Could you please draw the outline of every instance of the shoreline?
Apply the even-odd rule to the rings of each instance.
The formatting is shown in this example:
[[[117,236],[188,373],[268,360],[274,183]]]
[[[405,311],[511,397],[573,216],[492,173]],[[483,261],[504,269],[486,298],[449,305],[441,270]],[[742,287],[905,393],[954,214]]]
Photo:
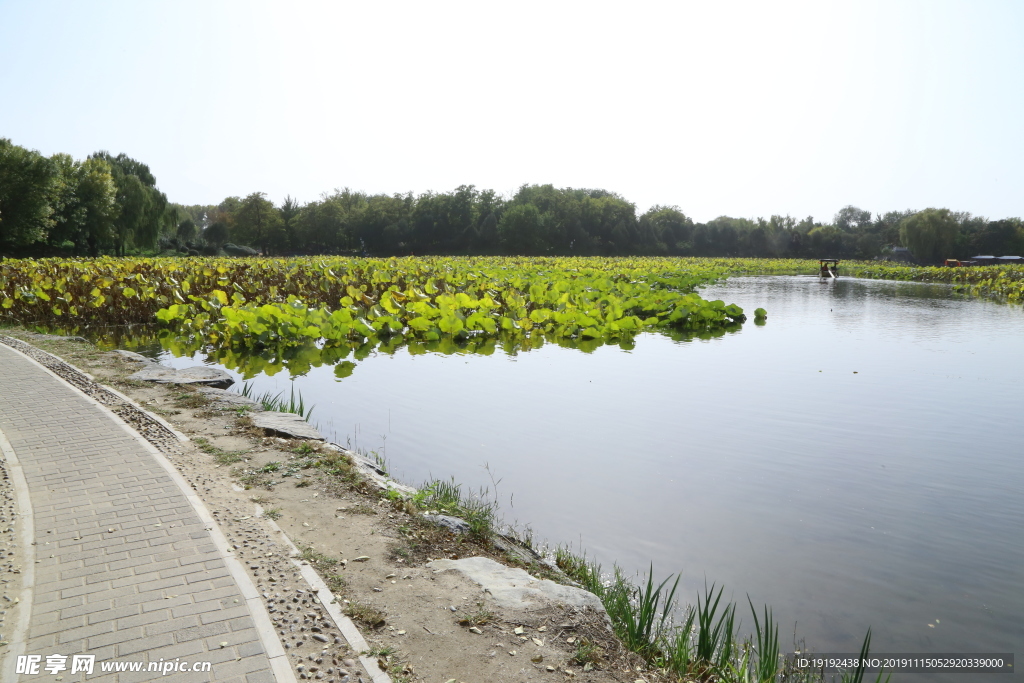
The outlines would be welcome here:
[[[179,385],[142,385],[126,378],[138,366],[112,352],[101,351],[90,343],[7,327],[1,333],[57,359],[82,375],[74,384],[90,393],[108,390],[128,405],[114,411],[166,455],[204,500],[265,599],[269,589],[300,580],[295,571],[314,567],[365,635],[366,653],[360,659],[374,683],[397,681],[467,679],[485,676],[499,680],[521,680],[529,665],[546,681],[585,674],[588,681],[636,681],[639,666],[648,682],[664,678],[618,642],[599,614],[587,615],[560,605],[524,613],[505,613],[480,599],[469,599],[470,583],[449,570],[436,577],[424,561],[482,555],[570,585],[574,582],[527,548],[516,552],[511,538],[491,548],[432,524],[402,501],[416,489],[384,483],[389,480],[368,460],[354,466],[361,474],[342,483],[320,470],[295,482],[273,479],[281,464],[292,465],[316,447],[307,442],[257,434],[235,410],[214,410],[194,392]],[[298,678],[332,679],[310,675],[309,664],[298,664],[301,645],[288,652]],[[583,641],[605,654],[596,661],[574,663]],[[282,547],[292,543],[304,567],[289,567]],[[448,642],[449,655],[431,663],[425,656],[437,650],[439,638]],[[424,594],[447,604],[445,609],[424,609]],[[246,550],[273,544],[275,557],[257,558],[261,553]],[[417,597],[410,599],[392,586],[416,586]],[[345,652],[351,661],[358,642]],[[341,455],[360,457],[338,446]],[[348,532],[335,541],[343,524]],[[231,460],[245,466],[233,470]],[[395,593],[395,599],[385,599],[384,593]]]

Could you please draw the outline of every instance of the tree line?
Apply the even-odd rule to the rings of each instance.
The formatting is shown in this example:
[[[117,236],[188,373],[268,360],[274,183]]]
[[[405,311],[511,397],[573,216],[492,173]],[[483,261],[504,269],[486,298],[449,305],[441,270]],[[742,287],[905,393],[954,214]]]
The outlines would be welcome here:
[[[843,207],[828,223],[779,215],[754,219],[722,216],[705,223],[695,222],[676,206],[655,206],[639,216],[635,205],[618,194],[600,189],[557,188],[551,185],[524,185],[510,198],[466,184],[450,192],[367,194],[342,188],[303,205],[289,196],[277,206],[261,192],[226,199],[216,205],[182,205],[169,202],[147,166],[122,154],[97,153],[80,162],[60,153],[48,158],[0,138],[0,255],[85,255],[168,252],[194,254],[245,253],[244,245],[266,255],[361,254],[375,256],[421,254],[625,255],[875,258],[890,256],[896,247],[905,247],[923,264],[981,254],[1024,254],[1024,225],[1018,217],[994,221],[945,208],[874,213],[852,206]]]

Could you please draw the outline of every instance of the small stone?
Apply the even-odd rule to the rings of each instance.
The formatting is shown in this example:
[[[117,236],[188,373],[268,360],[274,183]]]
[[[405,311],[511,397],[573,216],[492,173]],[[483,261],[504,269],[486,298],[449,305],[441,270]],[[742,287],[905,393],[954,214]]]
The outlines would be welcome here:
[[[319,633],[314,633],[312,636],[313,639],[318,641],[321,642],[325,643],[329,642],[329,639],[325,636]]]
[[[228,646],[228,641],[221,641],[219,645],[220,645],[221,648],[224,648]]]
[[[482,634],[482,631],[478,628],[474,626],[468,629],[470,633],[478,634]]]
[[[520,626],[514,629],[514,633],[517,635],[522,635],[524,632],[524,628]]]
[[[549,665],[545,667],[548,672],[554,672],[556,667]]]

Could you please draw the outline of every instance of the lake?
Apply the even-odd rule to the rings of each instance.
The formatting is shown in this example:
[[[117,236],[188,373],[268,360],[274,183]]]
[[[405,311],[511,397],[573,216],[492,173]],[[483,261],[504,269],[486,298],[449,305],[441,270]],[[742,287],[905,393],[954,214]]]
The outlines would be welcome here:
[[[375,354],[358,363],[352,375],[339,381],[331,368],[316,368],[293,382],[308,404],[316,404],[312,419],[332,441],[382,453],[396,478],[415,485],[432,476],[495,489],[507,521],[530,522],[537,539],[581,547],[606,566],[616,561],[630,573],[654,566],[657,577],[681,570],[683,595],[693,601],[705,582],[722,584],[746,625],[752,625],[745,597],[773,606],[786,650],[795,631],[814,652],[856,652],[869,626],[875,652],[1024,652],[1024,438],[1020,423],[1024,385],[1024,313],[1020,307],[958,297],[945,285],[796,276],[737,278],[700,290],[704,297],[768,310],[767,325],[747,321],[739,331],[709,340],[676,341],[659,334],[642,334],[631,351],[608,345],[589,353],[549,345],[516,355]],[[288,373],[254,379],[256,392],[290,390]],[[164,357],[167,364],[189,366],[189,359]]]

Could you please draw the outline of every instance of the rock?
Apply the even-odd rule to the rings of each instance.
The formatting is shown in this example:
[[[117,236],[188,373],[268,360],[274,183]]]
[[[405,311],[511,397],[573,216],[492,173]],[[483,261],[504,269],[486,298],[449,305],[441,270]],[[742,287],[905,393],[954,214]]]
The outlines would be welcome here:
[[[156,364],[149,364],[137,372],[129,376],[128,379],[173,384],[204,384],[214,386],[226,387],[234,382],[231,376],[221,369],[202,366],[196,366],[179,370]]]
[[[456,533],[468,533],[470,529],[469,523],[460,518],[444,515],[423,514],[423,518],[437,525],[447,528]]]
[[[229,408],[245,408],[251,411],[255,412],[264,410],[263,404],[237,393],[207,386],[197,388],[197,392],[212,400],[214,404],[219,404]]]
[[[317,440],[323,441],[324,437],[298,414],[267,411],[255,413],[252,417],[253,424],[259,428],[293,438]]]
[[[321,642],[325,643],[329,642],[329,639],[325,636],[319,633],[316,633],[312,635],[313,639],[318,641]]]
[[[146,363],[157,363],[154,360],[132,351],[117,349],[114,352],[127,360]]]
[[[576,609],[591,608],[601,613],[606,613],[602,603],[594,594],[578,588],[562,585],[546,579],[538,580],[522,569],[508,567],[488,558],[480,557],[471,557],[457,560],[434,560],[426,565],[437,572],[446,571],[456,571],[480,586],[491,595],[497,606],[512,610],[533,610],[557,604],[567,605]]]

